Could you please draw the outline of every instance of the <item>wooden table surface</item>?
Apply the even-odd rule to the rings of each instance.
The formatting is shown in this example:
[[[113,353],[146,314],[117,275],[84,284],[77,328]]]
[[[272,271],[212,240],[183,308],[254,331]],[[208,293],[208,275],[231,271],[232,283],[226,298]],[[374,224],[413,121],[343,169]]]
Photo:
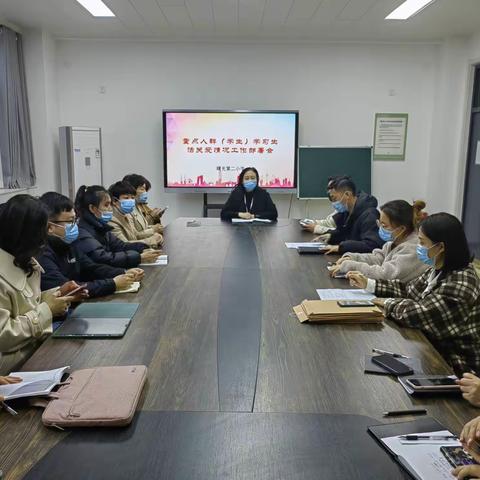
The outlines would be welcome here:
[[[429,413],[457,434],[465,422],[479,413],[460,397],[412,398],[393,377],[363,374],[364,356],[375,347],[419,358],[426,373],[437,374],[452,372],[419,330],[400,328],[390,322],[380,325],[328,325],[300,324],[292,313],[292,307],[305,299],[316,299],[316,288],[348,288],[347,281],[330,279],[326,267],[328,257],[303,255],[285,247],[284,242],[309,241],[312,235],[302,232],[296,220],[281,220],[275,225],[234,225],[222,223],[217,219],[199,219],[200,227],[187,227],[187,219],[181,217],[166,227],[165,235],[169,264],[164,267],[146,267],[146,277],[138,294],[108,297],[108,301],[139,302],[140,307],[124,338],[114,340],[48,339],[24,366],[23,370],[45,370],[69,365],[74,369],[105,365],[145,364],[149,367],[148,380],[138,408],[146,411],[228,412],[353,414],[369,416],[381,422],[401,420],[385,420],[381,413],[388,410],[425,406]],[[6,479],[21,479],[48,451],[69,433],[43,427],[40,410],[24,408],[16,418],[0,411],[0,467]]]

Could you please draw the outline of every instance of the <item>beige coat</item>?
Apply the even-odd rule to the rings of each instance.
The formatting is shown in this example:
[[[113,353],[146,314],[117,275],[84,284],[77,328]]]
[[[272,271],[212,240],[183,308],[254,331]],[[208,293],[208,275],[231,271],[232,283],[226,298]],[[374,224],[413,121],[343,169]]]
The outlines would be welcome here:
[[[152,227],[148,222],[145,216],[144,216],[139,208],[137,203],[131,215],[133,222],[135,228],[140,235],[144,235],[144,238],[150,236],[151,236],[155,233]]]
[[[142,242],[151,247],[157,247],[158,243],[151,228],[150,227],[147,231],[139,232],[135,227],[133,218],[131,214],[123,214],[115,207],[113,207],[113,217],[109,224],[113,229],[113,233],[121,240],[128,243],[137,242]]]
[[[11,371],[21,366],[24,362],[33,352],[44,338],[52,332],[52,314],[45,300],[45,295],[51,295],[52,291],[41,293],[40,284],[41,267],[37,263],[33,274],[29,278],[21,268],[14,266],[14,257],[0,248],[0,374],[7,374]]]
[[[161,218],[159,215],[155,215],[154,213],[154,209],[150,208],[147,204],[137,204],[136,206],[136,210],[142,214],[148,225],[162,224],[161,223]]]

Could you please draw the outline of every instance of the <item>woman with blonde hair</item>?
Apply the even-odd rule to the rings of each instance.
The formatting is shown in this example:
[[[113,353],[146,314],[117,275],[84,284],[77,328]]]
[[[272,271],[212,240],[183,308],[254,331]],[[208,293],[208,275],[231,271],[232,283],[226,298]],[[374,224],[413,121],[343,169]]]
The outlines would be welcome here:
[[[332,276],[342,275],[352,271],[357,271],[369,278],[377,280],[392,280],[397,279],[405,283],[419,277],[428,267],[417,258],[416,249],[418,242],[417,228],[419,223],[424,217],[425,201],[415,201],[412,205],[403,200],[395,200],[386,203],[380,209],[380,218],[377,222],[379,229],[379,236],[385,243],[382,248],[376,249],[371,253],[364,254],[360,253],[345,253],[337,262],[331,271]]]

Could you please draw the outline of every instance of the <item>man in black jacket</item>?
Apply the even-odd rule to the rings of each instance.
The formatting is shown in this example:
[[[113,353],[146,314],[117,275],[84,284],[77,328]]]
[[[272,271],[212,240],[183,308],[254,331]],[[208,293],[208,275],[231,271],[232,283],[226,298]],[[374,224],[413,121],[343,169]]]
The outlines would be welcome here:
[[[86,289],[90,297],[95,297],[113,294],[117,290],[128,288],[133,282],[142,278],[143,270],[136,268],[128,270],[108,265],[96,263],[78,249],[75,245],[78,234],[78,227],[75,222],[75,215],[72,202],[66,196],[53,192],[49,192],[43,195],[40,199],[47,209],[49,214],[48,235],[48,242],[46,246],[38,260],[44,271],[41,277],[41,289],[45,290],[63,285],[67,282],[72,281],[79,283],[86,283]]]
[[[334,183],[330,191],[330,198],[333,206],[337,212],[333,217],[337,228],[315,239],[319,241],[324,241],[333,246],[328,249],[326,253],[336,253],[343,254],[347,252],[370,253],[376,248],[381,248],[384,242],[379,238],[377,221],[380,217],[377,208],[378,203],[376,198],[363,192],[358,192],[354,183],[349,177],[340,177]]]

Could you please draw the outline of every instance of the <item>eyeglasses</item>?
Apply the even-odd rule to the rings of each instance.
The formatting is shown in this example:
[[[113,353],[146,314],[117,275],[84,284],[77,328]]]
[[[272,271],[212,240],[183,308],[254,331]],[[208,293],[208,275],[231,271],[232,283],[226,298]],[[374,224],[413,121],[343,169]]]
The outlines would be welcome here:
[[[50,224],[58,227],[65,228],[70,225],[71,226],[73,227],[73,225],[78,224],[78,220],[79,221],[76,217],[75,219],[66,221],[63,221],[49,222]]]

